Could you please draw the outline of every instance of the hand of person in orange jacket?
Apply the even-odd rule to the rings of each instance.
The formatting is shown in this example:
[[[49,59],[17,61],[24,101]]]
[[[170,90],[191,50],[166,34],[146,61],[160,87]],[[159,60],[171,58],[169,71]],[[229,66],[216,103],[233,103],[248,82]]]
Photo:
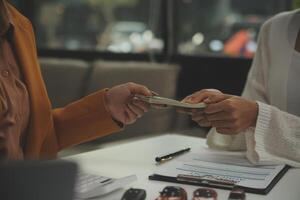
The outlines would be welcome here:
[[[133,96],[137,95],[136,94],[148,96],[152,96],[153,94],[147,87],[134,83],[131,82],[119,85],[118,85],[108,90],[105,97],[107,106],[113,118],[118,121],[126,125],[133,123],[145,113],[149,110],[150,105],[149,104],[139,100]]]

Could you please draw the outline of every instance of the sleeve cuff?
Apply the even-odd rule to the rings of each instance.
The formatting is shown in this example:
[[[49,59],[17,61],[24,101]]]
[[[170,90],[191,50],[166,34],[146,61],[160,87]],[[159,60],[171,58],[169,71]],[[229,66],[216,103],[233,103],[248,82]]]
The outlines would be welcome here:
[[[257,101],[257,102],[259,106],[259,111],[257,120],[256,125],[254,136],[255,140],[255,149],[258,154],[258,159],[263,160],[271,157],[270,156],[267,152],[264,143],[266,135],[270,127],[271,113],[271,106],[267,104]]]

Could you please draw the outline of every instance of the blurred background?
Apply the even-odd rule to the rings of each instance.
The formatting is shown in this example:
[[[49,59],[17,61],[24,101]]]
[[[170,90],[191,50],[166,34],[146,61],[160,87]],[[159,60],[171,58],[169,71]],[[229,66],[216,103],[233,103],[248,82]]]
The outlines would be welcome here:
[[[166,45],[165,36],[172,36],[174,51],[179,54],[188,55],[222,55],[233,57],[241,57],[252,58],[255,51],[257,35],[261,24],[271,16],[281,11],[293,9],[298,7],[299,1],[269,0],[262,1],[258,0],[38,0],[30,0],[25,2],[14,0],[13,3],[31,19],[36,29],[38,47],[44,49],[87,50],[121,53],[146,53],[150,51],[154,53],[161,53]],[[172,33],[165,32],[169,28],[173,28]]]

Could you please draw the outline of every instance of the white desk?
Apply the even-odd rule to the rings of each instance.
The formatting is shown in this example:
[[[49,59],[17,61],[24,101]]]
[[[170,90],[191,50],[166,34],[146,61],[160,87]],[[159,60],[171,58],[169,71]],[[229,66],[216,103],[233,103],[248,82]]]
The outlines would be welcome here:
[[[133,174],[137,174],[138,180],[122,190],[119,190],[111,194],[97,199],[110,200],[119,200],[125,190],[131,187],[142,188],[147,191],[147,200],[154,200],[165,186],[170,185],[180,185],[188,192],[188,199],[192,199],[192,192],[199,187],[195,186],[183,185],[171,183],[148,180],[148,176],[153,173],[156,167],[154,159],[157,155],[161,155],[191,146],[192,152],[196,152],[200,150],[200,146],[205,145],[205,140],[195,137],[170,134],[148,138],[140,139],[121,144],[94,151],[70,157],[67,159],[76,160],[85,171],[116,178]],[[276,185],[268,195],[258,195],[247,193],[247,199],[250,200],[300,200],[300,169],[290,169],[280,181]],[[226,200],[230,191],[217,189],[219,200]]]

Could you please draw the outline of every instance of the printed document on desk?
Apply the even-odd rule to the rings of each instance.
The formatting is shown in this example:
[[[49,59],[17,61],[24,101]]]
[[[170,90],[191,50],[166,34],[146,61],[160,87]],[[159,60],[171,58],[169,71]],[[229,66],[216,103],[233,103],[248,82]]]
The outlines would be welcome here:
[[[274,185],[278,180],[274,183],[279,174],[282,174],[286,167],[284,164],[278,165],[271,165],[269,162],[268,165],[253,166],[248,162],[243,153],[232,152],[228,152],[228,154],[215,152],[204,149],[199,153],[188,153],[178,158],[160,165],[155,172],[155,175],[161,175],[167,177],[178,177],[178,175],[183,175],[195,177],[209,177],[214,179],[214,182],[221,181],[227,181],[232,183],[235,185],[250,189],[250,192],[266,194]]]

